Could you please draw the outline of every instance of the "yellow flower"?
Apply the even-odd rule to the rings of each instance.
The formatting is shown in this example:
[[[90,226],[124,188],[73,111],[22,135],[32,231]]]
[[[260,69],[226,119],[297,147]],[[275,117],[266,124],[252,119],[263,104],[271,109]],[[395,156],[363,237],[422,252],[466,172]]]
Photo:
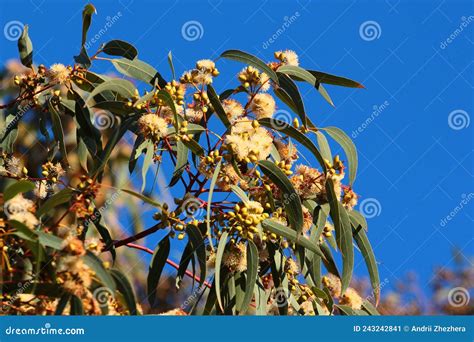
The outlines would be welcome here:
[[[145,138],[150,139],[154,141],[157,141],[163,137],[167,135],[167,129],[168,125],[165,119],[161,118],[155,114],[144,114],[138,121],[138,125],[141,131]]]
[[[271,118],[275,111],[276,104],[274,98],[269,94],[264,93],[260,93],[255,95],[250,104],[250,108],[255,115],[257,119],[267,118]]]
[[[234,122],[243,115],[244,111],[244,109],[242,105],[237,101],[233,99],[227,99],[223,101],[222,105],[225,112],[230,122],[232,123]]]
[[[255,162],[259,160],[263,160],[267,158],[271,151],[273,139],[266,129],[259,127],[253,127],[251,121],[238,121],[232,126],[231,133],[226,136],[226,143],[231,149],[238,160],[244,160],[247,162]]]
[[[339,299],[339,304],[343,305],[347,305],[349,306],[353,309],[360,310],[362,306],[363,302],[363,300],[360,296],[355,289],[349,287],[341,297],[340,301]]]
[[[60,83],[64,83],[69,77],[70,75],[70,71],[67,67],[62,64],[56,63],[58,64],[54,64],[51,66],[49,71],[52,78]]]
[[[322,281],[323,285],[329,289],[331,295],[335,298],[339,298],[341,294],[341,289],[342,285],[341,284],[341,280],[335,275],[331,273],[329,273],[325,276],[323,276]]]
[[[246,245],[242,242],[235,244],[231,244],[229,250],[224,253],[223,257],[223,261],[224,265],[228,267],[231,272],[244,272],[247,268],[247,254]]]
[[[299,64],[299,60],[297,55],[294,51],[290,50],[286,50],[284,51],[279,51],[275,52],[275,57],[283,63],[283,64],[287,65],[298,66]]]

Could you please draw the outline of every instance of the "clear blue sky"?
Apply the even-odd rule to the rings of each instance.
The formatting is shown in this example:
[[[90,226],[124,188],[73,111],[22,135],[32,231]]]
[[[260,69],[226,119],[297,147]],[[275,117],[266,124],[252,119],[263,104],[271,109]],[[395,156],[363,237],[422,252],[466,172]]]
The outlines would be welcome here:
[[[302,66],[351,77],[363,83],[367,89],[327,87],[336,105],[333,109],[314,92],[304,93],[310,118],[319,126],[336,125],[354,137],[361,159],[355,190],[366,200],[378,204],[378,215],[369,219],[369,237],[373,243],[380,266],[381,280],[387,279],[390,287],[408,270],[416,271],[425,287],[434,265],[452,265],[451,248],[459,247],[468,255],[473,255],[473,195],[473,123],[467,125],[473,115],[473,73],[474,28],[473,5],[472,1],[262,1],[166,1],[120,0],[116,1],[94,1],[99,14],[94,16],[89,38],[98,33],[113,16],[120,16],[101,37],[101,42],[118,38],[131,42],[139,49],[139,56],[169,77],[166,54],[172,50],[178,75],[191,67],[196,59],[215,57],[225,49],[241,49],[255,54],[265,60],[271,59],[274,50],[289,48],[299,53]],[[14,20],[30,25],[30,32],[35,48],[36,63],[52,64],[56,62],[71,63],[71,58],[79,49],[83,1],[3,0],[0,21],[1,27]],[[0,53],[2,63],[17,56],[16,43],[2,38]],[[183,39],[182,26],[190,21],[197,21],[198,35]],[[238,63],[222,61],[218,65],[222,75],[242,67]],[[460,205],[464,206],[445,225],[440,222]],[[358,263],[355,274],[366,275],[365,265]],[[367,120],[371,122],[358,133],[353,133]],[[217,86],[224,87],[225,82],[222,76]]]

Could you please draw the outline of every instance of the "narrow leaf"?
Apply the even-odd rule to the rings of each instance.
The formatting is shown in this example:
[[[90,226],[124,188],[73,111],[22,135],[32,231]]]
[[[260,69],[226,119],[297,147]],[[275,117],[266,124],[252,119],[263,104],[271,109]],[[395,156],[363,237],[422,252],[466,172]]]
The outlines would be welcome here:
[[[148,277],[147,278],[147,297],[151,307],[155,307],[156,297],[156,292],[162,272],[169,254],[170,250],[170,243],[169,234],[160,241],[155,250],[150,264]]]

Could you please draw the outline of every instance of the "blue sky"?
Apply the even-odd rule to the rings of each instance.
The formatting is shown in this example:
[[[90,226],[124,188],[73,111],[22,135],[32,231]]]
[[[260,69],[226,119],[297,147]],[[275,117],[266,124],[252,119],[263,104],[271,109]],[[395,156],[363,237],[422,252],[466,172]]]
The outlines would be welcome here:
[[[369,219],[369,235],[380,263],[381,278],[391,286],[408,270],[416,271],[423,286],[427,286],[433,267],[452,265],[452,248],[458,247],[467,255],[473,255],[473,142],[473,108],[474,4],[469,1],[279,1],[165,1],[121,0],[117,1],[93,1],[99,13],[93,19],[88,39],[98,34],[102,43],[114,38],[132,42],[139,49],[139,58],[153,65],[168,77],[167,52],[172,50],[177,74],[192,67],[196,59],[215,57],[226,49],[242,49],[267,60],[272,59],[273,51],[291,48],[300,54],[301,66],[349,77],[362,82],[367,89],[355,89],[326,86],[336,106],[332,108],[313,91],[306,89],[303,93],[309,115],[318,126],[338,126],[354,137],[359,153],[359,169],[355,190],[361,195],[360,202],[375,206],[375,216]],[[8,23],[16,21],[30,25],[30,33],[35,49],[35,62],[49,65],[57,62],[72,63],[72,56],[79,52],[83,1],[1,0],[0,25],[5,29],[1,40],[0,59],[2,63],[17,56],[16,42],[4,38]],[[218,61],[222,76],[237,70],[242,66],[236,62]],[[356,262],[356,275],[366,275],[365,264]],[[223,89],[230,77],[221,76],[216,87]],[[185,24],[197,27],[197,36],[190,29],[186,36]],[[100,71],[107,71],[110,65],[104,64]],[[94,51],[100,44],[90,42]],[[105,26],[112,18],[113,24]]]

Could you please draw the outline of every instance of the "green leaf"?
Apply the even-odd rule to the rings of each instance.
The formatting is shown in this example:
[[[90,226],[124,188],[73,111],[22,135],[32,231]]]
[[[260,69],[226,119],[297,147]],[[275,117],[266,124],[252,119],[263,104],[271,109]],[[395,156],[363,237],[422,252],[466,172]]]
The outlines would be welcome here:
[[[101,152],[102,147],[101,142],[101,136],[99,130],[92,124],[90,111],[85,102],[79,93],[73,91],[75,99],[75,113],[77,122],[79,126],[79,135],[83,140],[87,147],[92,157]]]
[[[78,64],[79,64],[85,68],[89,68],[91,65],[91,61],[89,57],[86,49],[85,46],[83,46],[80,51],[79,55],[75,56],[74,57],[74,61]]]
[[[200,285],[203,285],[206,275],[206,251],[205,246],[204,239],[199,229],[195,225],[189,224],[186,228],[188,235],[189,240],[191,244],[192,250],[196,252],[196,254],[200,268]]]
[[[367,231],[368,229],[368,225],[366,219],[359,211],[355,210],[351,210],[349,213],[352,223],[355,227],[359,226],[360,225],[363,229]]]
[[[222,53],[220,57],[238,61],[245,63],[254,67],[265,73],[269,76],[271,80],[278,84],[278,79],[277,75],[271,68],[267,66],[265,62],[254,56],[245,52],[238,50],[227,50]]]
[[[352,278],[353,271],[354,265],[354,249],[352,241],[352,230],[350,220],[346,210],[342,204],[339,201],[338,203],[340,215],[340,221],[342,225],[341,249],[343,261],[343,268],[341,281],[342,285],[341,292],[343,294],[348,287]]]
[[[330,105],[335,106],[329,95],[323,86],[322,86],[317,78],[308,71],[298,66],[289,65],[285,65],[278,68],[278,72],[284,73],[288,75],[292,76],[296,79],[305,81],[316,88],[325,99]]]
[[[355,316],[357,315],[356,311],[351,308],[351,307],[344,305],[335,304],[334,307],[338,308],[340,311],[342,315],[347,316]]]
[[[225,126],[227,128],[231,125],[228,118],[226,113],[222,106],[221,102],[217,94],[214,89],[211,85],[207,85],[207,94],[214,110],[219,118]]]
[[[111,91],[118,94],[124,98],[132,98],[135,94],[135,87],[130,81],[123,79],[114,79],[105,82],[97,86],[90,94],[86,101],[87,103],[97,95],[102,93],[106,91]]]
[[[49,247],[58,250],[62,250],[64,246],[63,244],[64,240],[52,234],[40,231],[36,231],[36,235],[38,236],[39,242],[42,246]]]
[[[109,55],[118,56],[124,57],[130,60],[132,60],[137,56],[138,52],[136,48],[134,46],[127,42],[120,40],[112,40],[105,44],[105,45],[102,50],[107,54]]]
[[[324,256],[323,255],[319,247],[319,246],[313,243],[307,239],[301,236],[298,236],[296,232],[288,227],[276,222],[271,219],[267,219],[262,222],[262,227],[267,230],[277,235],[285,238],[315,253],[320,256]]]
[[[102,217],[100,211],[97,209],[95,209],[91,219],[92,223],[95,227],[99,233],[103,241],[104,245],[104,251],[108,251],[110,252],[112,256],[112,260],[115,261],[116,257],[116,253],[115,249],[114,242],[109,231],[104,225],[100,223]]]
[[[40,217],[59,205],[69,202],[73,194],[72,190],[68,188],[66,188],[61,190],[57,193],[51,196],[39,209],[36,213],[37,216]]]
[[[123,191],[133,196],[138,198],[147,203],[155,207],[160,208],[161,208],[161,204],[150,198],[146,196],[128,189],[121,189],[121,191]]]
[[[19,39],[18,40],[18,47],[21,61],[24,66],[31,68],[33,63],[33,48],[31,40],[29,37],[28,32],[28,25],[25,25],[23,29],[22,33]]]
[[[121,115],[128,115],[138,111],[136,108],[128,106],[126,102],[124,101],[104,101],[96,103],[91,107],[96,108],[103,109],[109,111],[114,114]]]
[[[5,202],[11,199],[17,195],[17,194],[26,192],[31,191],[35,188],[35,184],[32,182],[25,180],[19,180],[7,187],[4,191],[3,195],[3,199]]]
[[[300,118],[304,126],[307,126],[307,121],[306,114],[303,101],[300,93],[295,83],[286,75],[282,73],[277,73],[279,81],[280,88],[277,86],[275,86],[275,89],[283,89],[287,95],[281,98]]]
[[[349,167],[349,182],[352,186],[355,180],[358,166],[358,159],[356,147],[348,135],[340,129],[336,127],[326,127],[321,129],[325,131],[335,140],[340,144],[344,151],[348,159]]]
[[[61,153],[63,158],[67,161],[67,154],[66,149],[63,129],[59,112],[56,107],[52,104],[51,100],[49,100],[48,103],[48,108],[50,113],[52,124],[52,128],[54,135],[56,143],[59,145],[59,149]]]
[[[58,316],[62,315],[63,312],[71,298],[71,294],[67,293],[64,293],[59,300],[58,305],[57,303],[56,309],[54,315]]]
[[[297,232],[297,237],[301,233],[303,226],[303,216],[301,200],[288,178],[279,167],[277,167],[273,162],[263,160],[259,161],[259,165],[264,174],[282,191],[282,196],[281,200],[286,211],[291,228]]]
[[[342,285],[341,293],[344,293],[348,287],[351,279],[354,265],[354,254],[352,240],[352,230],[349,217],[346,210],[338,200],[334,188],[334,183],[329,177],[326,181],[326,190],[330,207],[330,214],[333,221],[336,233],[336,238],[337,244],[342,253],[343,263],[343,268],[341,281]]]
[[[188,123],[187,127],[186,125],[188,135],[189,134],[193,134],[200,133],[206,130],[205,129],[205,128],[200,125],[196,124]],[[173,127],[169,127],[167,131],[167,135],[171,135],[175,133],[176,131],[177,130]]]
[[[211,213],[211,211],[212,199],[214,190],[219,174],[221,168],[222,160],[216,165],[216,167],[213,174],[209,188],[208,198],[207,205],[206,217],[207,233],[208,239],[212,247],[211,223],[210,217]]]
[[[154,147],[153,142],[149,139],[146,149],[145,157],[144,158],[142,168],[142,184],[141,191],[143,192],[145,188],[146,184],[146,176],[149,168],[153,160],[154,152]]]
[[[80,298],[75,295],[71,294],[70,297],[70,315],[84,315],[84,311],[82,302]]]
[[[96,14],[97,12],[95,8],[92,4],[87,4],[84,8],[82,14],[83,23],[82,32],[82,41],[81,45],[84,46],[86,42],[87,38],[87,33],[91,23],[92,14]]]
[[[363,85],[358,82],[354,81],[350,79],[325,73],[323,72],[312,70],[306,70],[311,74],[316,77],[317,81],[321,83],[334,85],[347,87],[358,88],[365,88]]]
[[[137,309],[135,295],[132,287],[129,281],[125,275],[121,271],[117,269],[112,269],[110,272],[115,282],[118,291],[123,295],[126,305],[128,308],[131,315],[137,315]]]
[[[236,185],[232,185],[230,186],[233,193],[234,192],[241,200],[241,201],[245,203],[249,201],[249,199],[245,192],[239,187]]]
[[[324,134],[319,131],[315,131],[314,133],[316,134],[318,145],[321,152],[322,157],[327,160],[329,161],[333,160],[331,150],[328,142]]]
[[[318,149],[308,137],[292,126],[280,120],[269,118],[259,119],[259,122],[262,126],[279,131],[291,137],[300,143],[304,146],[315,156],[324,172],[326,172],[326,165],[323,157]]]
[[[170,249],[170,243],[169,234],[160,241],[155,250],[150,264],[149,271],[147,279],[147,297],[151,307],[155,307],[156,297],[156,293],[160,278],[167,259],[169,255]]]
[[[169,51],[168,56],[168,61],[172,74],[172,78],[175,79],[176,79],[175,70],[173,63],[172,53],[173,52]]]
[[[369,274],[371,284],[376,303],[378,305],[380,297],[380,281],[378,269],[377,264],[374,253],[366,233],[362,226],[359,225],[358,228],[356,225],[353,231],[353,236],[364,258]]]
[[[188,163],[188,155],[189,151],[187,147],[183,143],[182,141],[177,141],[176,146],[177,158],[176,163],[171,180],[170,179],[169,187],[171,187],[177,183],[185,169]]]
[[[381,314],[377,311],[377,310],[369,301],[365,300],[364,299],[362,306],[362,307],[365,311],[371,315],[377,316]]]
[[[217,300],[221,311],[223,311],[223,308],[221,296],[221,267],[222,259],[227,243],[228,232],[224,231],[221,236],[219,240],[219,242],[216,253],[215,274],[215,288]]]
[[[183,144],[187,146],[194,154],[198,156],[202,156],[204,154],[204,150],[200,145],[198,142],[193,139],[188,140],[184,141],[183,140]]]
[[[253,290],[256,283],[258,274],[259,258],[258,250],[256,246],[252,240],[248,240],[247,249],[247,269],[246,273],[245,294],[242,301],[241,306],[237,310],[242,313],[246,312],[249,306],[252,299],[253,294]]]
[[[107,287],[113,292],[117,289],[113,278],[110,274],[105,268],[102,262],[96,255],[89,251],[88,250],[86,254],[83,258],[85,264],[89,266],[95,273],[96,277],[100,280],[101,284]]]
[[[9,224],[14,228],[17,230],[13,233],[13,234],[19,237],[24,240],[31,242],[36,242],[38,238],[34,231],[29,228],[24,224],[18,221],[14,220],[9,220]]]
[[[140,80],[153,85],[155,79],[162,80],[162,78],[158,71],[150,65],[140,60],[136,59],[132,60],[126,59],[115,59],[111,61],[114,66],[118,71],[126,76],[139,80]]]

